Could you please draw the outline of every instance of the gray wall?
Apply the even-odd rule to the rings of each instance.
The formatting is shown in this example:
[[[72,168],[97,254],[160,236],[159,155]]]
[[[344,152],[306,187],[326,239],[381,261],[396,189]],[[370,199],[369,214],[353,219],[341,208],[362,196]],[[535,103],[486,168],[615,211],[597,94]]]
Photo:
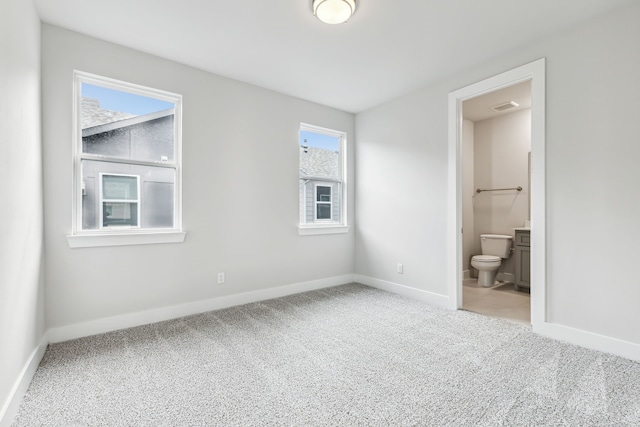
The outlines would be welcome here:
[[[174,161],[174,114],[143,122],[83,137],[83,152],[94,154],[100,154],[114,157],[147,161],[161,161],[162,156],[166,157],[168,161]]]
[[[354,115],[214,75],[176,63],[48,25],[42,26],[44,164],[45,184],[45,242],[47,255],[47,323],[53,328],[97,319],[285,285],[351,274],[354,262],[354,233],[318,236],[299,236],[297,227],[299,220],[299,123],[308,123],[354,134]],[[65,238],[71,231],[71,167],[72,73],[74,69],[165,90],[183,95],[183,220],[187,235],[184,244],[171,244],[70,249]],[[226,284],[216,285],[216,272],[226,272]],[[353,166],[353,150],[350,146],[349,159]]]
[[[637,125],[640,65],[640,4],[634,4],[564,33],[538,42],[456,74],[439,83],[357,115],[357,206],[356,273],[443,295],[447,294],[446,252],[448,135],[447,130],[448,93],[542,57],[547,57],[546,119],[547,275],[548,318],[550,322],[640,344],[640,317],[636,262],[640,228],[636,224],[640,214],[637,185],[640,180],[638,132]],[[395,273],[396,262],[404,262],[405,274]]]
[[[2,423],[2,410],[14,385],[33,352],[41,342],[44,332],[43,243],[42,174],[41,165],[40,112],[40,22],[31,1],[17,0],[2,0],[0,4],[0,164],[0,198],[2,205],[0,212],[0,420]]]

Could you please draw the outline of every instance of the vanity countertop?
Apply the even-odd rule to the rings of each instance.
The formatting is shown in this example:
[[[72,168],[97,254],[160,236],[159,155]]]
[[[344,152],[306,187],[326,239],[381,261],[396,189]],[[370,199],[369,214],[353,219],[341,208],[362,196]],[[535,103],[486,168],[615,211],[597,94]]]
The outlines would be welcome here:
[[[530,227],[515,227],[517,228],[513,228],[513,230],[518,231],[530,231]]]

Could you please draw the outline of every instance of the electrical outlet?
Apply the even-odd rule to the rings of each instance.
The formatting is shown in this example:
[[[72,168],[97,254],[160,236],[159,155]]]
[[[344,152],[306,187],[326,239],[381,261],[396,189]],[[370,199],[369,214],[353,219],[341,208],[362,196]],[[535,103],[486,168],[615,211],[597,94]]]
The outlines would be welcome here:
[[[403,269],[404,271],[403,264],[399,263],[398,263],[397,266],[397,273],[402,274],[403,274]]]
[[[224,284],[225,282],[225,273],[223,272],[219,272],[217,276],[217,283],[220,284]]]

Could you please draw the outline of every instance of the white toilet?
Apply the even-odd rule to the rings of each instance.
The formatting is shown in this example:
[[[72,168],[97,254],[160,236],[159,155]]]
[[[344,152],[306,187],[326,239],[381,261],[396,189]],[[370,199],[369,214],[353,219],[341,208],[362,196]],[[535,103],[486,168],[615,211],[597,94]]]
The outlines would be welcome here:
[[[510,254],[512,240],[512,236],[493,234],[481,234],[481,243],[482,255],[477,255],[472,257],[471,264],[479,272],[478,279],[478,286],[489,287],[494,286],[497,271],[501,263],[501,259],[505,259],[509,258]]]

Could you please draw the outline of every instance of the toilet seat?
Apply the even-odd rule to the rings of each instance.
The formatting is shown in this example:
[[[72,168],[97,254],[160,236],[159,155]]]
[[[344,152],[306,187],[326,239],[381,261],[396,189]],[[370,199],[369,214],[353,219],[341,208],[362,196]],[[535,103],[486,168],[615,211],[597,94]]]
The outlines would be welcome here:
[[[474,261],[481,262],[492,262],[501,261],[501,258],[497,256],[489,255],[476,255],[472,257],[473,262]]]

